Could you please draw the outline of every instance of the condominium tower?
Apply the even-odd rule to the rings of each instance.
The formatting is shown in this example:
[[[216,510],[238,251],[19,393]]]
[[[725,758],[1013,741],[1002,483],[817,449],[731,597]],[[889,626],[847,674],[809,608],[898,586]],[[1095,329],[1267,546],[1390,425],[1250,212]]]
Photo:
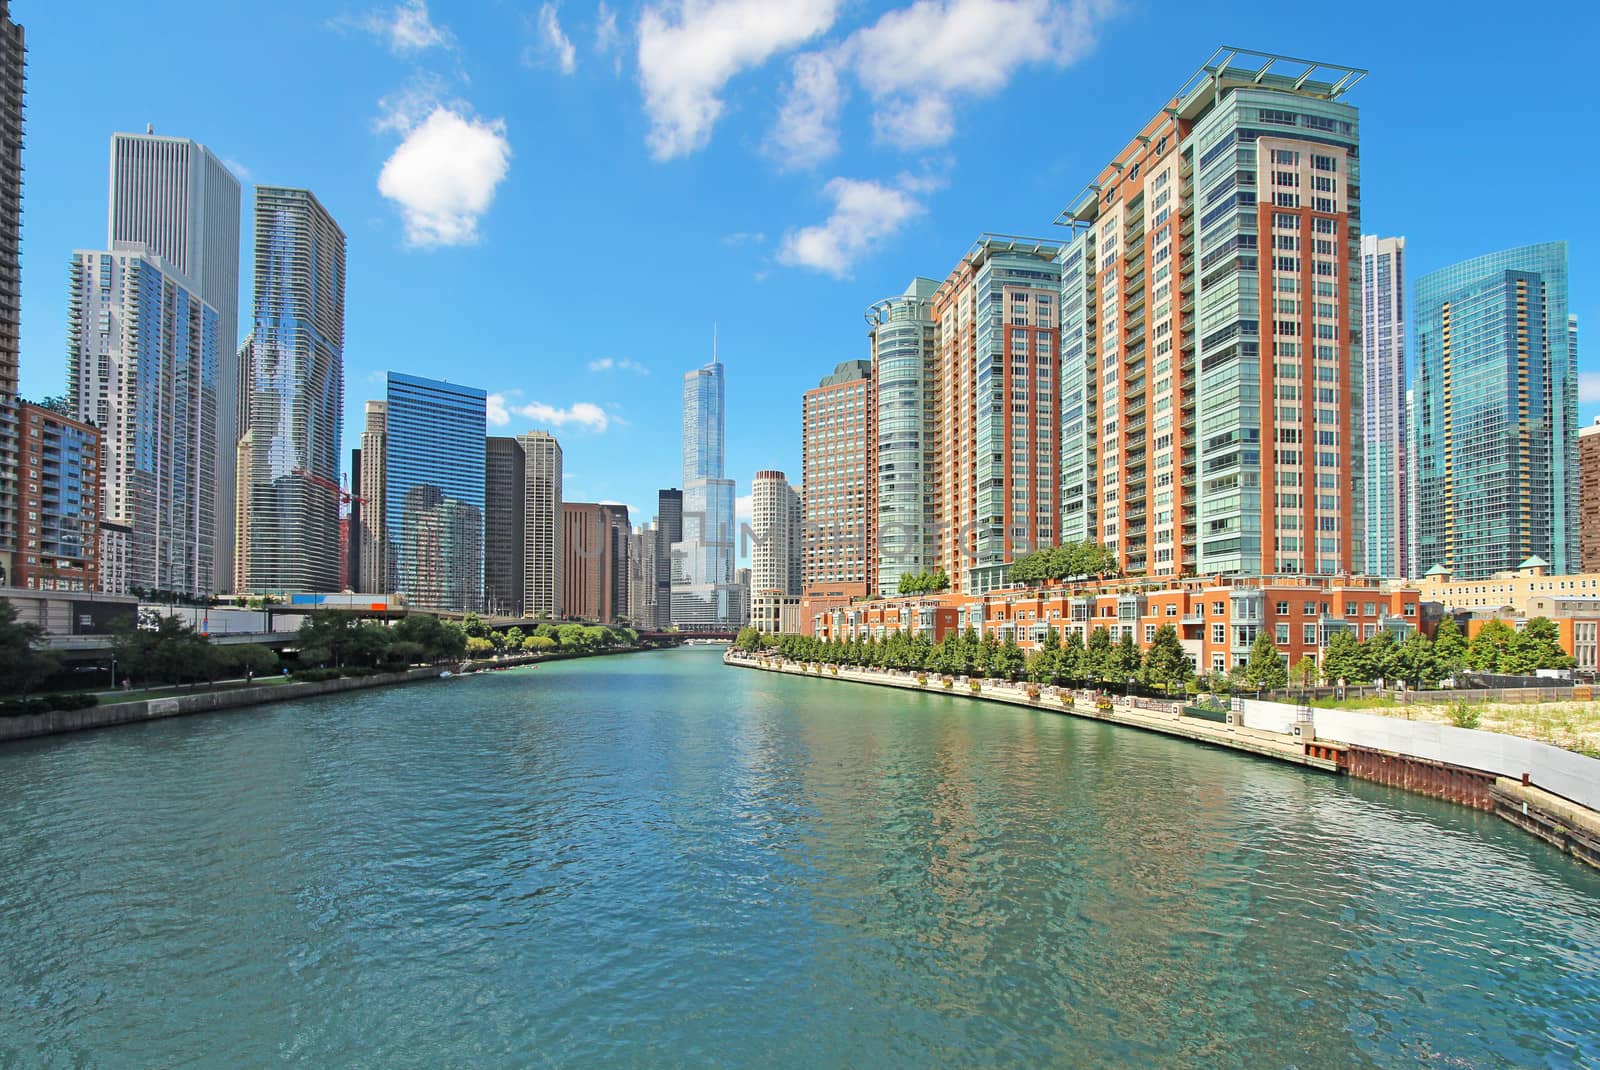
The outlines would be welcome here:
[[[656,551],[656,627],[666,628],[671,622],[671,598],[673,578],[673,546],[682,540],[683,493],[679,488],[659,489],[656,525],[657,546]]]
[[[525,478],[524,493],[523,614],[528,617],[559,617],[564,605],[563,507],[562,493],[563,451],[554,435],[536,430],[517,437],[523,449]]]
[[[458,612],[478,612],[483,606],[484,548],[486,390],[390,371],[387,377],[384,511],[385,535],[394,549],[395,590],[416,606]]]
[[[241,187],[229,169],[206,147],[190,139],[143,134],[118,133],[111,136],[107,249],[114,250],[139,248],[161,259],[167,271],[216,312],[218,324],[216,390],[216,475],[212,486],[216,579],[219,589],[233,586],[235,546],[236,443],[242,432],[238,422],[240,388],[238,362],[230,359],[240,339],[238,328]]]
[[[1363,312],[1363,344],[1365,500],[1366,531],[1364,573],[1386,577],[1404,577],[1413,574],[1408,554],[1410,498],[1409,478],[1405,298],[1405,238],[1361,237],[1361,305]]]
[[[1456,580],[1479,579],[1515,569],[1530,556],[1542,557],[1554,575],[1578,571],[1578,535],[1576,318],[1568,314],[1567,244],[1552,242],[1507,250],[1463,261],[1419,278],[1412,306],[1414,325],[1412,439],[1417,477],[1414,571],[1426,572],[1440,565]]]
[[[752,507],[750,555],[751,593],[775,593],[797,596],[801,593],[803,581],[804,516],[800,493],[790,485],[783,471],[764,470],[757,472],[752,484]]]
[[[933,380],[935,417],[932,468],[923,472],[934,493],[935,563],[949,573],[953,590],[978,593],[1004,584],[1005,566],[1016,557],[1057,542],[1060,508],[1059,330],[1058,305],[1061,299],[1060,245],[1031,239],[984,234],[934,294],[932,312],[938,327]]]
[[[803,554],[804,592],[818,600],[861,597],[875,593],[877,475],[873,461],[876,426],[871,362],[852,359],[841,363],[803,398],[802,453],[804,499]]]
[[[653,629],[659,626],[656,579],[658,536],[656,525],[653,523],[635,526],[628,540],[628,594],[627,617],[636,628]]]
[[[1594,423],[1580,430],[1577,445],[1579,470],[1580,534],[1581,552],[1580,573],[1600,573],[1600,416]]]
[[[736,535],[734,510],[735,482],[724,477],[725,405],[724,366],[714,357],[710,363],[685,374],[683,390],[683,507],[681,540],[673,544],[672,623],[682,628],[721,629],[740,626],[741,600],[733,582]]]
[[[894,593],[902,575],[923,573],[933,566],[937,549],[934,505],[936,492],[929,475],[938,468],[934,452],[940,417],[934,376],[938,328],[933,316],[933,299],[940,286],[937,280],[917,277],[900,296],[879,301],[867,311],[874,377],[877,440],[874,461],[877,483],[877,593]]]
[[[344,387],[342,360],[344,338],[345,234],[310,190],[257,186],[254,229],[254,326],[247,371],[250,410],[248,589],[259,592],[328,591],[338,584],[339,513],[338,487]]]
[[[1058,220],[1074,232],[1061,257],[1061,540],[1093,539],[1111,547],[1124,573],[1150,575],[1353,572],[1363,560],[1359,250],[1358,113],[1340,100],[1365,72],[1226,47],[1218,51],[1110,162]]]
[[[74,252],[70,273],[68,337],[68,391],[75,417],[102,430],[104,518],[129,527],[127,578],[128,585],[204,597],[219,589],[215,569],[215,479],[219,446],[216,434],[220,322],[216,311],[159,257],[131,244],[119,250]]]
[[[18,389],[20,342],[20,240],[22,177],[21,153],[24,116],[25,62],[25,36],[23,28],[10,19],[7,0],[0,0],[0,586],[11,583],[12,555],[17,534],[16,513],[19,502],[18,477],[20,469],[19,416],[15,405]]]
[[[488,437],[485,443],[485,519],[484,598],[485,613],[497,616],[523,617],[524,589],[526,461],[521,443],[515,437]]]
[[[360,438],[360,470],[356,481],[357,491],[364,500],[358,513],[352,505],[352,515],[358,522],[353,525],[352,539],[358,548],[359,573],[356,590],[370,593],[390,593],[395,589],[394,562],[395,555],[386,534],[387,432],[387,400],[374,400],[365,403],[363,432]]]
[[[627,506],[607,504],[563,502],[563,555],[564,561],[563,616],[599,622],[609,624],[628,614],[628,541],[631,536]]]

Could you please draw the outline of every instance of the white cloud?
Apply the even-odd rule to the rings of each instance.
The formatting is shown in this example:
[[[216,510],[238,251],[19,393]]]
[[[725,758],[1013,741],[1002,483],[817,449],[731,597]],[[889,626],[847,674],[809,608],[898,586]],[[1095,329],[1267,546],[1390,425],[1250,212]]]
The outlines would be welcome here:
[[[510,416],[505,395],[498,393],[492,393],[487,396],[486,403],[486,418],[489,425],[497,427],[506,426],[510,421]]]
[[[760,244],[766,242],[766,234],[762,232],[736,232],[722,236],[721,243],[728,246],[738,246],[746,244]]]
[[[589,361],[587,367],[590,372],[629,371],[641,376],[647,376],[651,373],[646,366],[627,358],[619,359],[607,357]]]
[[[385,42],[390,51],[398,55],[405,55],[423,52],[435,47],[450,48],[453,39],[447,29],[432,23],[425,0],[403,0],[387,11],[374,11],[353,21],[355,26]],[[351,20],[341,19],[336,22],[351,25]]]
[[[232,158],[224,157],[221,162],[235,177],[243,182],[249,182],[253,177],[253,171],[243,164]]]
[[[1600,403],[1600,372],[1584,372],[1579,374],[1579,382],[1578,387],[1580,404],[1591,404]]]
[[[899,186],[892,186],[872,181],[836,177],[825,186],[824,193],[834,201],[833,211],[824,223],[789,232],[784,237],[778,258],[782,263],[824,272],[839,278],[847,277],[856,259],[870,247],[897,232],[910,221],[923,213],[925,208],[908,187],[921,183],[903,178]]]
[[[735,516],[736,524],[753,520],[753,494],[740,495],[735,498]]]
[[[873,123],[879,138],[906,149],[941,144],[953,134],[952,98],[992,94],[1007,85],[1019,67],[1038,62],[1064,67],[1080,59],[1093,47],[1095,27],[1113,11],[1113,0],[917,0],[909,6],[885,13],[876,23],[855,33],[846,45],[857,77],[879,107]]]
[[[622,43],[622,36],[617,24],[617,14],[602,0],[597,8],[594,36],[594,46],[596,53],[602,56],[618,53],[616,63],[620,69],[620,54]]]
[[[768,145],[769,153],[778,158],[784,169],[811,167],[838,152],[837,120],[844,101],[844,90],[840,78],[838,54],[829,52],[813,52],[799,55],[792,61],[790,85]]]
[[[378,189],[384,197],[399,204],[406,223],[407,243],[415,248],[472,244],[478,239],[478,222],[492,203],[497,186],[507,175],[512,154],[503,120],[480,120],[444,105],[436,105],[423,121],[407,129],[405,139],[387,160],[379,176]]]
[[[561,27],[555,4],[546,2],[539,8],[538,21],[539,50],[553,59],[563,74],[574,74],[577,65],[575,47]]]
[[[512,412],[535,423],[560,428],[570,425],[593,432],[605,432],[613,420],[599,405],[589,402],[577,402],[565,408],[560,408],[536,401],[515,407]]]
[[[719,95],[731,78],[830,29],[840,0],[666,0],[646,7],[638,20],[638,72],[651,127],[647,140],[654,158],[663,160],[691,153],[706,146],[724,105]]]

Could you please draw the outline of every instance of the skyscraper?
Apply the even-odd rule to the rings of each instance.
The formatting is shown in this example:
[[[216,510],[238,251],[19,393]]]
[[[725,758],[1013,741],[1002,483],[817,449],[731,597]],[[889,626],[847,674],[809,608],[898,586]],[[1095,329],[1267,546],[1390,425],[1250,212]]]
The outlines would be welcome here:
[[[394,548],[395,590],[416,606],[459,612],[478,612],[483,607],[484,549],[486,390],[390,371],[387,377],[386,422],[385,535]]]
[[[15,406],[20,419],[18,440],[20,444],[19,512],[22,518],[13,574],[4,581],[14,586],[38,590],[91,592],[101,590],[99,559],[102,437],[99,430],[71,416],[66,405],[38,405],[24,402]]]
[[[215,572],[216,426],[219,323],[217,313],[159,259],[131,245],[117,251],[76,251],[71,264],[68,335],[68,392],[77,418],[101,428],[104,455],[102,508],[105,519],[130,526],[127,579],[131,586],[203,596],[218,589]],[[337,566],[337,531],[335,527],[331,561]]]
[[[843,361],[813,389],[806,392],[803,399],[802,457],[804,497],[803,549],[804,592],[814,600],[860,597],[875,593],[877,472],[872,461],[876,439],[875,408],[871,362],[864,360]]]
[[[159,258],[169,272],[216,312],[218,320],[216,430],[216,476],[212,490],[214,497],[216,577],[219,587],[232,586],[235,545],[235,443],[243,431],[237,422],[240,388],[237,363],[228,359],[239,342],[238,313],[241,190],[238,180],[207,147],[185,138],[119,132],[111,137],[107,248],[113,251],[139,247]]]
[[[20,339],[20,241],[25,75],[25,29],[10,19],[8,0],[0,0],[0,403],[16,397],[18,390]],[[0,456],[0,470],[7,467],[7,458]]]
[[[342,361],[344,338],[345,234],[310,190],[257,186],[254,231],[255,278],[253,338],[249,360],[250,420],[250,528],[248,588],[256,592],[327,591],[338,584],[338,486],[344,387]]]
[[[12,583],[14,549],[18,533],[16,515],[19,504],[20,440],[20,416],[16,404],[18,387],[20,343],[20,239],[22,180],[21,156],[24,115],[25,64],[25,36],[23,28],[10,19],[7,0],[0,0],[0,586]]]
[[[394,551],[386,535],[387,431],[387,400],[366,401],[364,429],[360,439],[360,456],[359,492],[364,499],[353,538],[357,541],[360,566],[357,590],[370,593],[391,593],[395,588]]]
[[[783,471],[764,470],[757,472],[752,483],[751,592],[756,593],[776,593],[798,597],[803,583],[804,517],[799,493],[790,485]]]
[[[1577,445],[1579,469],[1580,532],[1581,552],[1580,571],[1584,573],[1600,573],[1600,416],[1593,424],[1580,430]]]
[[[569,618],[592,620],[608,624],[628,614],[628,541],[630,534],[627,507],[607,504],[563,502],[563,554],[564,560],[563,615]]]
[[[933,470],[927,475],[934,490],[934,516],[937,529],[937,564],[948,572],[953,590],[979,593],[1004,583],[1005,565],[1017,557],[1057,541],[1060,479],[1059,362],[1060,245],[1031,239],[984,235],[934,294],[933,313],[938,325],[934,380],[937,412]]]
[[[555,437],[547,432],[535,431],[517,437],[525,456],[524,528],[524,615],[528,617],[559,617],[564,605],[563,507],[562,493],[563,457],[561,448]]]
[[[628,618],[636,628],[653,629],[658,626],[656,569],[658,540],[656,527],[654,523],[636,526],[628,540]]]
[[[1387,577],[1403,577],[1413,574],[1408,556],[1410,497],[1408,454],[1405,301],[1404,297],[1405,239],[1361,236],[1361,271],[1363,326],[1364,439],[1366,539],[1364,572]]]
[[[514,437],[488,437],[485,446],[485,611],[491,615],[522,617],[524,612],[524,568],[526,465],[522,445]]]
[[[915,277],[902,295],[878,302],[867,311],[873,365],[878,437],[873,463],[877,480],[877,571],[878,593],[894,593],[902,575],[921,573],[933,567],[936,550],[934,497],[936,492],[929,475],[937,468],[933,452],[939,422],[934,375],[938,328],[933,316],[933,299],[940,285],[935,279]]]
[[[1220,49],[1120,152],[1058,219],[1074,233],[1062,255],[1061,540],[1097,540],[1111,547],[1123,571],[1137,575],[1349,573],[1363,561],[1359,251],[1359,146],[1356,109],[1339,101],[1365,72],[1232,48]]]
[[[1515,569],[1530,556],[1542,557],[1553,574],[1576,572],[1578,560],[1576,317],[1569,316],[1566,243],[1554,242],[1512,249],[1467,260],[1419,278],[1412,307],[1415,326],[1412,429],[1417,476],[1415,572],[1442,566],[1457,580],[1472,580]]]
[[[683,396],[683,500],[682,539],[673,546],[672,622],[679,627],[717,630],[740,626],[740,607],[733,576],[737,533],[734,516],[735,483],[724,477],[724,415],[725,395],[723,366],[715,358],[708,364],[685,374]]]
[[[658,508],[656,524],[657,543],[656,554],[656,627],[665,628],[671,624],[671,598],[673,578],[673,546],[682,541],[683,493],[679,488],[666,488],[658,491]]]

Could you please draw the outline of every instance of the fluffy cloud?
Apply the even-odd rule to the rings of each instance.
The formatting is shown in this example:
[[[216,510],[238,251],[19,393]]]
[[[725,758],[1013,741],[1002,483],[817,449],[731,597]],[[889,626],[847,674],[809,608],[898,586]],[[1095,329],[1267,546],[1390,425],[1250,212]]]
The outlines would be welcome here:
[[[787,94],[769,141],[769,151],[785,169],[809,167],[833,155],[838,151],[837,119],[844,100],[844,90],[840,80],[837,55],[832,53],[806,53],[794,58]]]
[[[587,367],[590,372],[629,371],[642,376],[650,375],[649,368],[628,358],[619,359],[606,357],[589,361]]]
[[[571,426],[594,432],[605,432],[610,425],[611,419],[599,405],[589,402],[577,402],[565,408],[556,407],[545,403],[535,401],[514,407],[511,412],[537,424],[558,428]]]
[[[389,128],[405,129],[405,138],[384,165],[378,180],[379,193],[400,206],[406,225],[407,243],[415,248],[472,244],[478,239],[478,221],[489,208],[498,185],[508,174],[512,154],[503,120],[481,120],[447,105],[435,105],[425,119],[407,128],[408,118],[397,118]]]
[[[1579,374],[1579,399],[1582,404],[1600,403],[1600,372],[1584,372]]]
[[[848,276],[856,259],[871,246],[894,234],[926,210],[912,192],[927,184],[903,178],[897,187],[865,180],[834,178],[823,190],[834,203],[833,211],[824,223],[805,227],[785,234],[779,254],[780,262],[827,273],[840,279]]]
[[[850,73],[873,101],[873,129],[877,140],[905,149],[921,149],[946,143],[955,133],[955,103],[962,97],[981,97],[1004,89],[1023,65],[1046,64],[1064,68],[1082,58],[1094,46],[1097,26],[1114,10],[1114,0],[916,0],[908,6],[889,11],[830,50],[799,55],[769,142],[788,166],[811,166],[837,151],[837,120],[844,93],[838,80],[842,73]]]
[[[492,393],[487,396],[486,403],[486,420],[489,425],[497,427],[506,426],[510,421],[510,416],[505,395],[497,393]]]
[[[648,141],[653,157],[663,160],[691,153],[705,146],[724,106],[719,94],[732,77],[827,31],[833,23],[840,0],[668,0],[646,7],[639,20],[639,77],[651,126]]]
[[[543,3],[538,14],[538,49],[551,58],[563,73],[569,75],[574,73],[577,65],[575,48],[570,39],[562,29],[554,3]]]
[[[736,497],[735,502],[735,516],[736,524],[750,522],[753,518],[753,494],[747,494]]]

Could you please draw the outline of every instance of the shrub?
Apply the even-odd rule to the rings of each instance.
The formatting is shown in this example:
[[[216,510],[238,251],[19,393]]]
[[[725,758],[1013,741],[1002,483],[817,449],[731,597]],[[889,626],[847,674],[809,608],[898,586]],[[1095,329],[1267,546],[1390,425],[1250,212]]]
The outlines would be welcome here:
[[[981,684],[976,678],[968,681],[969,690],[973,693],[979,693],[981,689]]]
[[[1074,707],[1075,703],[1074,695],[1064,693],[1059,696],[1062,706],[1069,709]]]
[[[1481,722],[1481,713],[1479,709],[1463,700],[1458,700],[1450,705],[1447,709],[1447,715],[1451,724],[1457,727],[1471,729],[1477,729]]]
[[[941,680],[941,686],[946,689],[952,689],[954,682],[953,678],[946,676]]]
[[[924,674],[918,674],[916,679],[919,686],[926,686],[929,678]]]
[[[1113,701],[1108,697],[1102,697],[1096,701],[1096,709],[1103,711],[1109,711],[1113,709]]]
[[[1040,698],[1041,692],[1039,687],[1035,686],[1029,686],[1027,689],[1027,695],[1030,701],[1036,701]]]

